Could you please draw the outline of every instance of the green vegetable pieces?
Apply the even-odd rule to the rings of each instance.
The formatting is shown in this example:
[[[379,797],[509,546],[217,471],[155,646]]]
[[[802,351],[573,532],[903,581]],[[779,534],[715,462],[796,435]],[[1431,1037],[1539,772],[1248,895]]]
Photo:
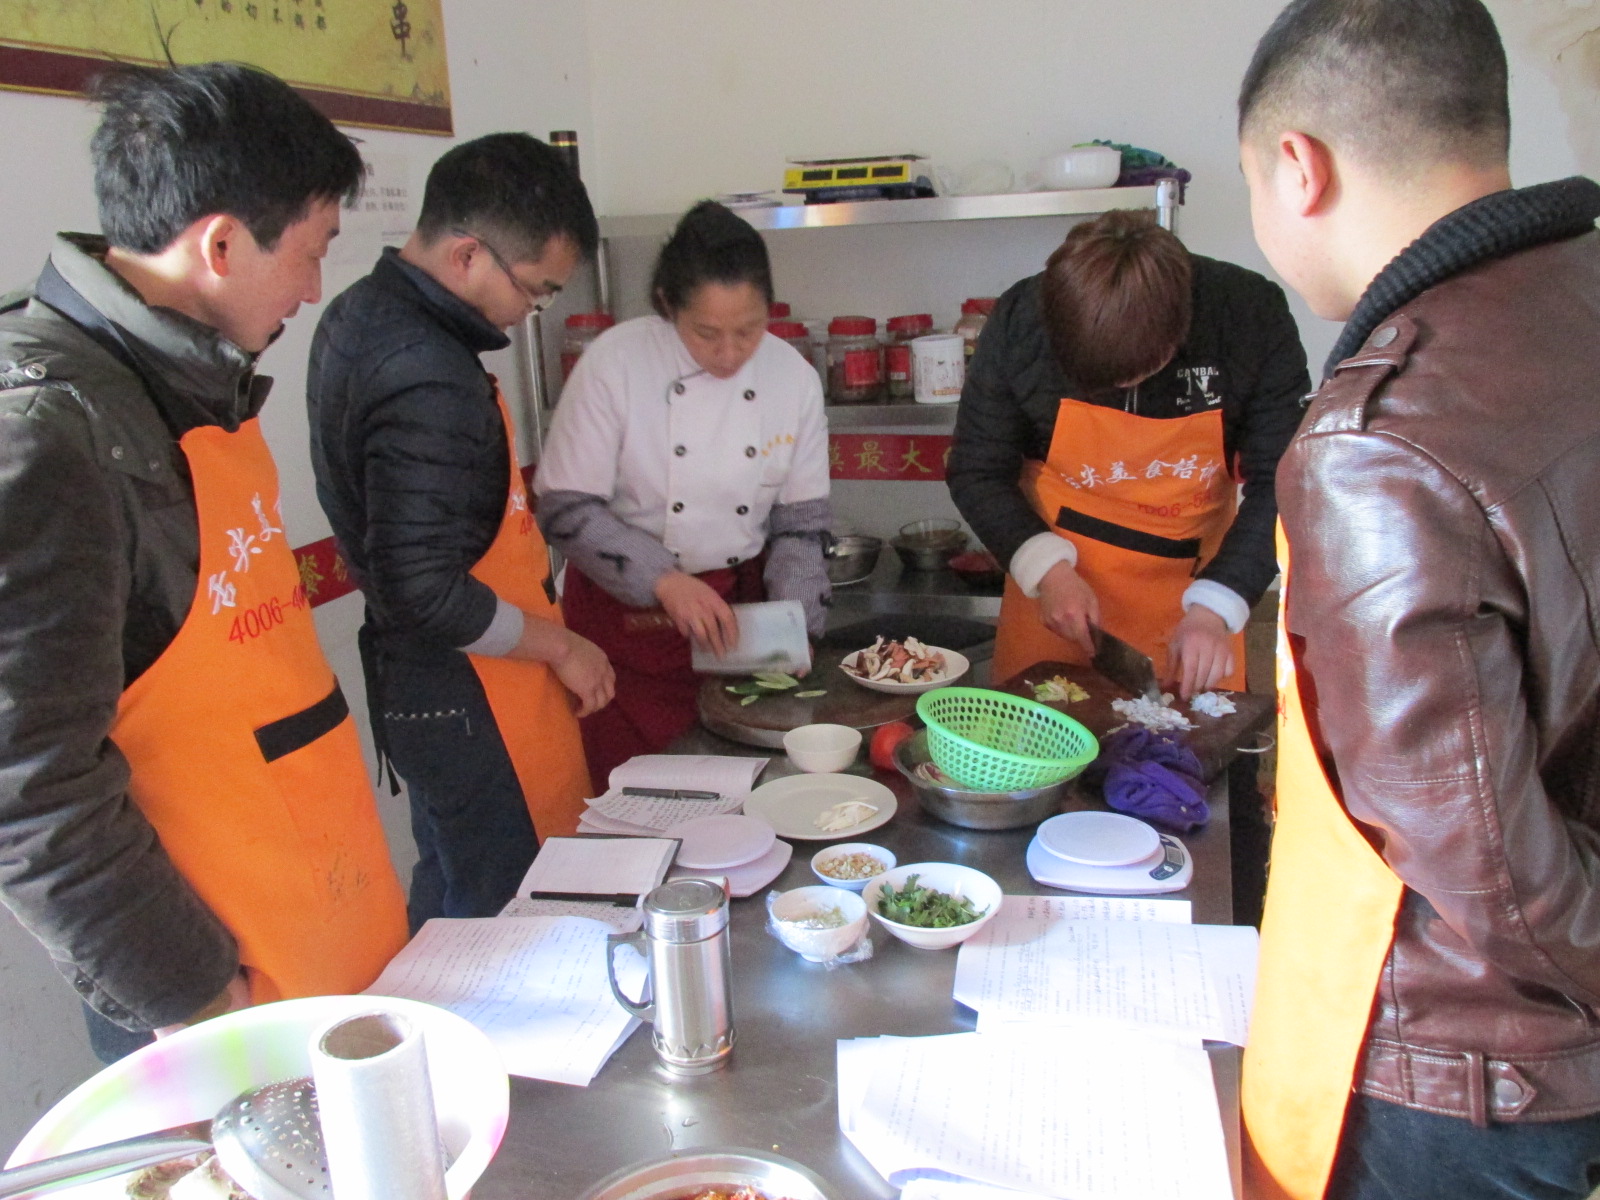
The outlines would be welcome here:
[[[741,697],[740,704],[746,706],[765,696],[793,690],[799,686],[799,680],[790,674],[779,672],[758,672],[749,679],[732,685],[725,685],[725,691]],[[810,696],[822,693],[796,693],[802,696]]]
[[[973,922],[985,914],[976,909],[970,898],[953,896],[918,884],[919,875],[911,874],[897,893],[891,885],[884,885],[878,899],[878,911],[885,918],[896,923],[919,928],[949,928]]]

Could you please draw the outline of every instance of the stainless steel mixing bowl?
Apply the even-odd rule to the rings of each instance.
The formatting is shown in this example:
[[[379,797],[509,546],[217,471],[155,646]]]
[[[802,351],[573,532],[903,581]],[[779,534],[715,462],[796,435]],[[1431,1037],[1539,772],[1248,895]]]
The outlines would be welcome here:
[[[1057,812],[1070,781],[1064,780],[1039,788],[1006,793],[988,793],[934,783],[919,773],[918,767],[931,761],[927,746],[927,733],[923,730],[901,742],[894,752],[894,763],[911,785],[925,811],[946,822],[966,828],[985,830],[1001,830],[1037,824]]]
[[[580,1200],[680,1200],[708,1187],[752,1186],[773,1200],[837,1200],[820,1178],[802,1165],[777,1155],[739,1148],[696,1149],[626,1168],[611,1175],[583,1194]]]

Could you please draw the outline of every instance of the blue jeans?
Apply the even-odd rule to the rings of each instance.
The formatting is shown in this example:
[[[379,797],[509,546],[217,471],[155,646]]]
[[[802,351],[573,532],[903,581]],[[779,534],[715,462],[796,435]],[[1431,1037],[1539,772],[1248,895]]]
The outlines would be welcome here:
[[[1600,1114],[1565,1121],[1505,1123],[1479,1128],[1464,1118],[1441,1116],[1358,1095],[1352,1098],[1327,1200],[1586,1200],[1600,1183]]]
[[[408,918],[413,933],[432,917],[490,917],[509,901],[537,851],[536,835],[519,782],[476,674],[462,656],[459,671],[412,670],[404,664],[383,663],[381,720],[386,752],[396,773],[407,783],[413,833],[419,855],[410,886]]]

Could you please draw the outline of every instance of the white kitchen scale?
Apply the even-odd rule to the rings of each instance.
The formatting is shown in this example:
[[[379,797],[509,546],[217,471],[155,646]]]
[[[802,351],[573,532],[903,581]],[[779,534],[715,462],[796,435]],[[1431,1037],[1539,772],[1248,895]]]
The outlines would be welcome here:
[[[1081,811],[1060,814],[1042,822],[1027,849],[1026,864],[1032,879],[1046,886],[1094,894],[1143,895],[1181,890],[1192,880],[1193,862],[1183,842],[1131,816],[1101,811]]]

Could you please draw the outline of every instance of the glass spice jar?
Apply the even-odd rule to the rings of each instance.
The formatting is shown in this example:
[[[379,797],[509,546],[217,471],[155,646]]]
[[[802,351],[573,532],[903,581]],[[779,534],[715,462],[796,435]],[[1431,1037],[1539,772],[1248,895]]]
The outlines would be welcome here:
[[[923,313],[891,317],[887,323],[888,337],[884,352],[885,362],[886,393],[890,401],[913,399],[914,393],[911,341],[918,337],[933,333],[933,319],[931,314]]]
[[[877,320],[862,316],[838,316],[829,323],[827,399],[834,404],[868,404],[878,402],[882,397],[884,373],[882,349],[877,339]]]
[[[611,314],[603,312],[574,313],[565,318],[564,333],[560,355],[560,363],[563,382],[569,378],[578,360],[591,343],[602,333],[615,324],[615,319]]]
[[[951,332],[962,335],[965,341],[965,360],[969,364],[983,329],[997,302],[997,297],[980,297],[966,299],[961,306],[961,316]]]
[[[789,320],[774,320],[769,322],[767,329],[769,333],[793,347],[806,361],[808,365],[814,365],[810,335],[805,325],[801,322]]]

